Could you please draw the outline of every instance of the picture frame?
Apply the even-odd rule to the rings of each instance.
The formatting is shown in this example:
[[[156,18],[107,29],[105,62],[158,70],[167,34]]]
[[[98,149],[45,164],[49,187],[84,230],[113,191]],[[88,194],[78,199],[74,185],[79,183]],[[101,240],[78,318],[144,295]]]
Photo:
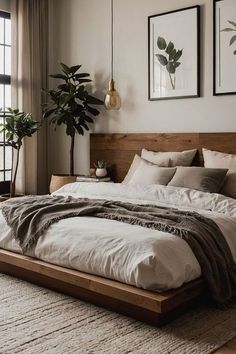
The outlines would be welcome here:
[[[189,7],[154,15],[148,17],[148,99],[151,101],[155,100],[174,99],[200,97],[200,5]]]
[[[213,13],[213,61],[213,96],[224,95],[229,95],[236,94],[236,0],[214,0]]]

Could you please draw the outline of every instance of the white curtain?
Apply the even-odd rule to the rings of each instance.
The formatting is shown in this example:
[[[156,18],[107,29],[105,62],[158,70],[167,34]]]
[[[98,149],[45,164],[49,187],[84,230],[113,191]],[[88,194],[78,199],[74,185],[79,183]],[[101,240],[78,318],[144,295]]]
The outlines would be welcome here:
[[[32,114],[36,120],[42,121],[42,108],[43,98],[42,89],[47,88],[48,72],[47,73],[48,59],[48,0],[11,0],[12,4],[11,14],[12,22],[12,107]],[[21,157],[17,182],[17,191],[22,193],[33,194],[42,194],[47,192],[47,129],[45,121],[40,131],[31,138],[26,138],[21,153]]]

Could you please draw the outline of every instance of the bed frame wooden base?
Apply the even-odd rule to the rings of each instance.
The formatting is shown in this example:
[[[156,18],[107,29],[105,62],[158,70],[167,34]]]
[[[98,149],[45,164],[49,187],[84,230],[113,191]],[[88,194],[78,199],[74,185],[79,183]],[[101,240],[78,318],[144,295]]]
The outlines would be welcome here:
[[[175,290],[159,293],[144,290],[115,281],[69,269],[51,264],[35,259],[4,250],[0,250],[0,272],[17,277],[35,284],[49,288],[83,300],[135,318],[147,323],[159,326],[165,324],[198,303],[203,299],[204,291],[204,282],[200,279],[193,281]]]

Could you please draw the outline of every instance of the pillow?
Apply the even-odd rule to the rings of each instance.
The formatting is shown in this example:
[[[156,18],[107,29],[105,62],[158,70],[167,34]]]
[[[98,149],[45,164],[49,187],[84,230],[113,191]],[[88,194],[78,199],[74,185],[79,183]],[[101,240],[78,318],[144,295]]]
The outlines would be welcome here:
[[[146,160],[155,164],[159,164],[159,161],[168,160],[170,160],[170,165],[171,167],[180,166],[191,166],[191,164],[196,154],[197,150],[197,149],[183,151],[181,152],[155,152],[144,149],[142,149],[141,157]]]
[[[229,170],[226,176],[226,178],[221,191],[219,191],[223,194],[233,198],[236,198],[236,155],[223,153],[206,149],[203,148],[204,165],[205,167],[214,168],[226,168]]]
[[[132,177],[137,168],[142,160],[143,160],[140,156],[136,154],[131,165],[127,174],[122,183],[128,183]],[[159,164],[156,165],[160,166],[167,167],[169,166],[169,160],[165,159],[163,159],[163,161],[160,160]]]
[[[177,167],[177,171],[173,178],[168,185],[171,186],[181,187],[193,189],[205,192],[215,193],[219,192],[224,182],[225,177],[228,170],[226,169],[218,169],[199,167]]]
[[[160,167],[156,165],[142,159],[137,167],[128,184],[150,185],[152,184],[167,185],[172,178],[176,171],[176,168],[170,168]]]

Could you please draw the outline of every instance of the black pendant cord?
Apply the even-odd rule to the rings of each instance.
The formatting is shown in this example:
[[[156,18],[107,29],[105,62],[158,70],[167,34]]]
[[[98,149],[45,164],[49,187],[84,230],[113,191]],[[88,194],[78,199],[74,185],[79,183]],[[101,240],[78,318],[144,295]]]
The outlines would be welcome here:
[[[111,79],[113,79],[113,63],[114,51],[114,47],[113,49],[114,43],[113,45],[114,41],[114,7],[113,0],[111,0]]]

